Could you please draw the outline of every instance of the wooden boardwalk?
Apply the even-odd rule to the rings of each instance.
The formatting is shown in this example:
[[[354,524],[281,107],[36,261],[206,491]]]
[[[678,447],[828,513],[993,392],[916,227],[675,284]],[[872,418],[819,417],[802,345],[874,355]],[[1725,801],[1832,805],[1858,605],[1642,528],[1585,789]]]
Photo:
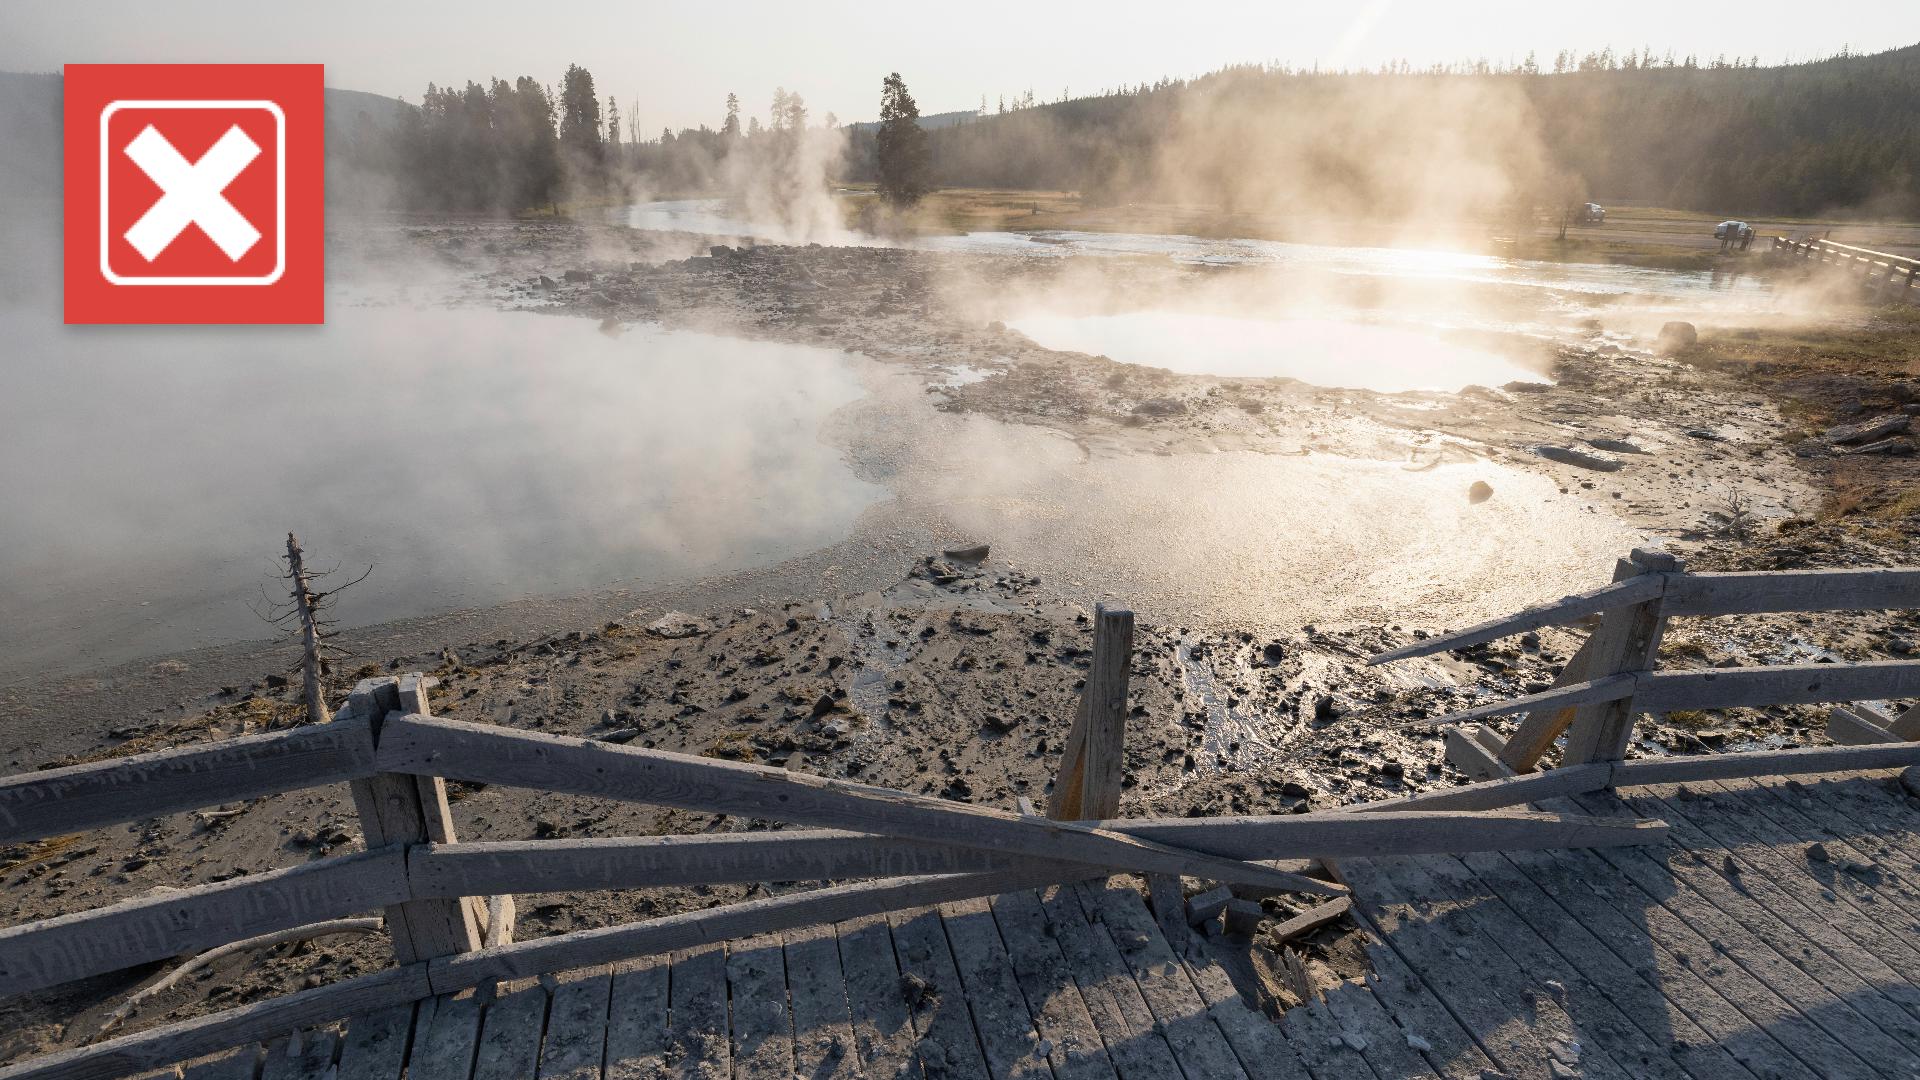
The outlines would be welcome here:
[[[1176,922],[1171,941],[1130,879],[1007,894],[511,984],[490,1001],[466,991],[190,1064],[183,1075],[200,1080],[337,1076],[339,1080],[647,1077],[1286,1078],[1404,1077],[1807,1078],[1920,1077],[1920,814],[1887,773],[1848,776],[1728,781],[1580,796],[1553,809],[1659,818],[1672,826],[1671,846],[1351,860],[1338,865],[1373,936],[1371,982],[1343,984],[1276,1023],[1244,1001],[1215,948]]]

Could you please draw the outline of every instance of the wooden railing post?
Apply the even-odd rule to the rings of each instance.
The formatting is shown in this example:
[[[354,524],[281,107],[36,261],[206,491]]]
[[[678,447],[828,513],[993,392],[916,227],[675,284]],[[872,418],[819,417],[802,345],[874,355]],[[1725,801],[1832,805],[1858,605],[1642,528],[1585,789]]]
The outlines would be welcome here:
[[[1649,671],[1656,667],[1659,645],[1665,629],[1664,595],[1637,604],[1607,612],[1589,644],[1587,679],[1597,679],[1624,672]],[[1623,760],[1635,717],[1634,698],[1630,695],[1621,699],[1576,707],[1568,733],[1563,766]],[[1637,548],[1616,566],[1616,581],[1647,573],[1676,573],[1685,569],[1679,559],[1669,554]]]
[[[1134,618],[1131,610],[1096,606],[1092,660],[1075,720],[1067,740],[1046,813],[1050,819],[1067,821],[1111,818],[1117,816],[1124,771],[1125,723],[1130,674]]]
[[[369,849],[393,844],[454,843],[456,839],[442,778],[381,772],[367,779],[353,781],[351,788],[365,841]],[[471,897],[406,901],[387,908],[386,919],[398,963],[404,964],[481,948],[482,940]],[[386,677],[363,680],[352,691],[342,715],[366,716],[377,740],[387,713],[399,711],[428,714],[426,691],[431,681],[415,673],[402,678]]]

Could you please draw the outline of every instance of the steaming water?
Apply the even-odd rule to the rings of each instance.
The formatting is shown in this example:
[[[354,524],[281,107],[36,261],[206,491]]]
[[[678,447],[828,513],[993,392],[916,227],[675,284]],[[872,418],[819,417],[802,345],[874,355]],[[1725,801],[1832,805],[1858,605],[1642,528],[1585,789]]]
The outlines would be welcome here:
[[[1515,286],[1568,294],[1575,302],[1613,295],[1636,295],[1746,309],[1763,309],[1771,303],[1772,288],[1758,277],[1718,271],[1673,271],[1607,264],[1511,259],[1490,255],[1384,247],[1350,247],[1265,240],[1041,229],[1033,232],[985,232],[919,238],[913,245],[928,250],[970,254],[996,254],[1051,258],[1079,256],[1158,256],[1189,264],[1258,265],[1335,274]],[[626,223],[635,229],[697,232],[716,236],[784,243],[784,229],[742,218],[727,199],[701,199],[637,204],[623,211]],[[849,232],[821,242],[891,247],[890,241]]]
[[[347,623],[371,623],[632,579],[649,583],[771,564],[840,540],[883,489],[860,480],[818,432],[828,415],[864,393],[851,359],[831,350],[641,329],[610,339],[587,320],[503,312],[341,309],[321,328],[62,328],[45,312],[0,312],[0,332],[9,343],[9,384],[0,411],[0,674],[92,667],[165,651],[271,636],[253,612],[289,529],[345,574],[376,568],[339,608]]]
[[[1498,386],[1511,382],[1546,382],[1543,376],[1497,353],[1458,345],[1423,332],[1364,323],[1316,319],[1267,320],[1165,311],[1077,317],[1044,315],[1017,319],[1008,324],[1047,348],[1107,356],[1116,360],[1186,373],[1231,377],[1289,377],[1320,386],[1371,390],[1386,393],[1421,390],[1455,392],[1469,385]]]

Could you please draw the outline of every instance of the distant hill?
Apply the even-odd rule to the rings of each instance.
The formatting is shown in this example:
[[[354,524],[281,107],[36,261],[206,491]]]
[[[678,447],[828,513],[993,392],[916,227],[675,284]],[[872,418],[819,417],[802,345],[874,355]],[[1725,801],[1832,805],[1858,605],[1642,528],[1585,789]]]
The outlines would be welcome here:
[[[930,131],[974,121],[981,118],[981,114],[973,110],[963,110],[936,114],[924,115],[919,118],[919,123],[922,128]],[[877,131],[880,125],[878,121],[870,121],[845,125],[850,131],[861,132]]]
[[[60,189],[63,79],[59,74],[0,72],[0,197],[58,198]],[[416,107],[394,98],[351,90],[327,88],[324,96],[330,145],[362,115],[379,128],[385,128]]]
[[[1779,66],[1611,53],[1563,59],[1564,74],[1472,64],[1434,70],[1332,73],[1235,66],[1202,77],[1043,105],[928,129],[935,180],[942,185],[1078,190],[1094,202],[1187,201],[1244,209],[1306,209],[1413,216],[1454,212],[1486,213],[1502,202],[1545,204],[1594,197],[1737,215],[1807,215],[1851,210],[1920,218],[1920,45],[1884,52]],[[855,130],[854,176],[872,178],[872,136]]]

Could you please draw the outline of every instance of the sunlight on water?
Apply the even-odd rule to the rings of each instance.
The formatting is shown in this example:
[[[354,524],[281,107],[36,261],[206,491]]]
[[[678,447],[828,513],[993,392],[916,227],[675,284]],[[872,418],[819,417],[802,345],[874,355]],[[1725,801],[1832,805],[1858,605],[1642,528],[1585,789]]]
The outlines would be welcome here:
[[[1010,325],[1044,347],[1107,356],[1114,360],[1191,374],[1247,378],[1287,377],[1315,385],[1392,393],[1410,391],[1458,391],[1469,385],[1498,386],[1512,382],[1549,382],[1543,375],[1497,353],[1466,347],[1417,331],[1363,323],[1312,319],[1269,320],[1160,311],[1084,317],[1038,316],[1013,320]]]

